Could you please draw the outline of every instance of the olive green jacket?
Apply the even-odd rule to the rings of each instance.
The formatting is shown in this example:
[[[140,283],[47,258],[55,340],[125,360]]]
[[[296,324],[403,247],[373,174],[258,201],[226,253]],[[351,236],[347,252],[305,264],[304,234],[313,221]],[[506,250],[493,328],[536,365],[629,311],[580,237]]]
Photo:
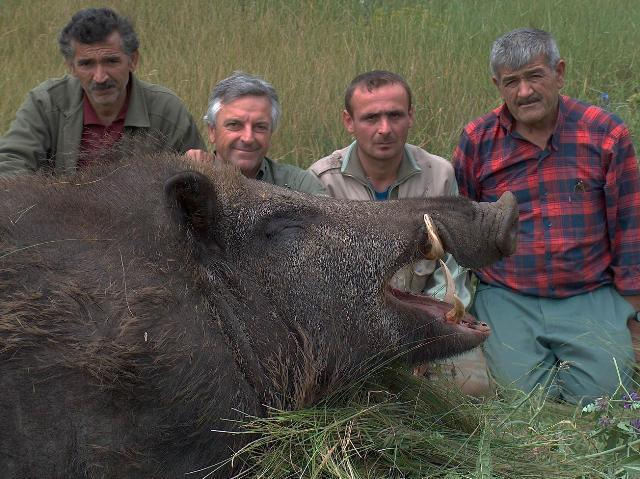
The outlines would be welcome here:
[[[47,80],[29,92],[5,135],[0,138],[0,176],[29,173],[47,166],[57,174],[72,173],[76,168],[83,125],[83,90],[79,81],[73,76],[67,75],[61,78]],[[166,147],[182,153],[189,149],[206,149],[193,119],[180,99],[169,89],[144,82],[130,75],[131,89],[123,134],[130,135],[134,133],[149,132]]]
[[[255,179],[272,184],[315,195],[327,195],[326,191],[321,182],[310,172],[291,165],[278,163],[266,157],[265,156]]]
[[[421,198],[439,196],[457,196],[458,190],[453,168],[449,161],[426,151],[414,145],[406,144],[404,156],[399,168],[396,181],[391,186],[389,195],[390,199]],[[336,151],[330,155],[315,162],[309,168],[325,186],[329,195],[338,198],[356,200],[375,200],[375,194],[372,186],[367,178],[357,155],[357,141],[347,147]],[[436,263],[425,259],[403,268],[395,274],[392,280],[394,286],[407,291],[418,292],[442,299],[446,291],[446,279],[443,269]],[[454,279],[457,295],[467,308],[471,301],[469,273],[459,266],[450,254],[446,254],[444,260]]]

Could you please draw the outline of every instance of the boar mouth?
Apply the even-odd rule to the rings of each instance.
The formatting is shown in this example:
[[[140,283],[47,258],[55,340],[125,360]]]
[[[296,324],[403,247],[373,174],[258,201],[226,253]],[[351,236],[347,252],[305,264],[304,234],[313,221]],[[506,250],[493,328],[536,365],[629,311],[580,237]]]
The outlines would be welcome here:
[[[425,232],[430,249],[425,256],[428,260],[438,260],[446,278],[446,292],[444,300],[439,300],[429,296],[415,293],[395,287],[392,280],[386,283],[386,296],[401,309],[413,311],[419,317],[424,317],[428,320],[435,319],[461,333],[474,336],[481,342],[490,334],[490,327],[485,323],[480,323],[470,314],[466,312],[462,303],[456,295],[455,286],[451,273],[443,259],[445,252],[443,246],[433,222],[428,214],[424,214]]]
[[[488,337],[490,333],[490,327],[485,323],[481,323],[473,316],[466,311],[460,315],[455,316],[451,315],[452,305],[446,302],[428,296],[412,293],[395,288],[388,284],[386,290],[386,295],[399,309],[412,311],[417,316],[426,318],[428,320],[436,320],[450,327],[454,330],[463,334],[477,336],[478,342],[482,341]]]

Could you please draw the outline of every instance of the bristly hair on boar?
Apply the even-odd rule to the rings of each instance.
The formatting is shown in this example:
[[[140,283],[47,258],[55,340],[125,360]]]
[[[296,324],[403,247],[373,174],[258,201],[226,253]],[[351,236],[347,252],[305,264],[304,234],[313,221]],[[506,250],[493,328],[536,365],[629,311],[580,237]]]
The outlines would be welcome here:
[[[0,477],[35,477],[174,477],[226,459],[247,438],[211,431],[232,429],[243,414],[264,415],[268,407],[291,409],[306,406],[391,355],[402,354],[409,365],[460,353],[481,343],[490,331],[467,314],[458,322],[446,321],[451,304],[395,290],[388,282],[396,270],[431,250],[423,215],[428,213],[445,250],[466,266],[478,268],[514,251],[518,212],[512,194],[493,204],[477,204],[461,198],[435,198],[383,202],[351,202],[312,196],[244,178],[233,167],[194,164],[168,153],[129,153],[64,178],[47,175],[0,179],[0,400]]]

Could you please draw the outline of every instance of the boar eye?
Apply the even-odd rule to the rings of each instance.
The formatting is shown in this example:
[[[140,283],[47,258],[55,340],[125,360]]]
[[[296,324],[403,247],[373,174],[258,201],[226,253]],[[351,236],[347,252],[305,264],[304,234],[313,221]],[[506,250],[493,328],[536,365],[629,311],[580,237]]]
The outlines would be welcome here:
[[[268,239],[279,240],[285,240],[296,238],[304,229],[304,223],[299,219],[287,217],[272,217],[264,224],[264,234]]]

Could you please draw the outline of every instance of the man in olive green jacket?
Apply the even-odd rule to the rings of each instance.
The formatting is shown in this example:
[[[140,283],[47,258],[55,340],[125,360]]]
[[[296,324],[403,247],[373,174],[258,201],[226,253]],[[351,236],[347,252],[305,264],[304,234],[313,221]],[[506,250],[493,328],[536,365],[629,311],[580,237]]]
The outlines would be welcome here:
[[[234,72],[232,75],[222,80],[214,87],[204,119],[207,123],[209,140],[215,148],[215,153],[211,155],[201,150],[192,150],[186,153],[190,158],[200,161],[219,161],[231,163],[238,167],[245,177],[312,194],[326,195],[324,187],[313,174],[295,166],[278,163],[266,157],[272,135],[278,124],[280,113],[280,107],[277,94],[273,86],[261,78],[241,72]]]
[[[91,9],[78,11],[60,34],[59,46],[71,74],[62,78],[47,80],[29,93],[6,134],[0,138],[0,175],[23,174],[45,168],[59,174],[71,173],[100,153],[110,149],[124,137],[143,134],[151,134],[157,146],[183,153],[192,148],[203,148],[204,144],[192,118],[179,98],[168,89],[140,81],[133,75],[138,59],[138,40],[129,21],[109,9]]]

